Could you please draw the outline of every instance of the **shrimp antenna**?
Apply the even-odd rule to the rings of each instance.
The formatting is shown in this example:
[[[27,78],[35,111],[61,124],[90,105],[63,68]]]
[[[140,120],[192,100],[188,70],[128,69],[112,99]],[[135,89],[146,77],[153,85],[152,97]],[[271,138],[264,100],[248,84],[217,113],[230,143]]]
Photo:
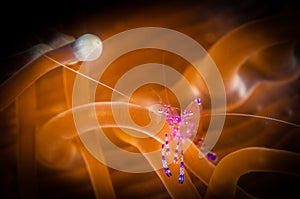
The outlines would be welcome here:
[[[253,118],[257,118],[267,120],[273,121],[289,125],[296,127],[299,127],[300,129],[300,125],[295,123],[290,122],[283,120],[270,117],[258,115],[247,114],[243,113],[216,113],[214,114],[210,114],[213,116],[225,116],[223,115],[232,116],[249,117]],[[209,115],[208,113],[207,115]]]
[[[90,77],[71,68],[62,63],[61,63],[50,57],[44,54],[43,56],[52,61],[73,72],[93,82],[100,85],[105,87],[121,95],[122,96],[128,98],[126,99],[130,99],[130,97],[123,93],[103,83]]]

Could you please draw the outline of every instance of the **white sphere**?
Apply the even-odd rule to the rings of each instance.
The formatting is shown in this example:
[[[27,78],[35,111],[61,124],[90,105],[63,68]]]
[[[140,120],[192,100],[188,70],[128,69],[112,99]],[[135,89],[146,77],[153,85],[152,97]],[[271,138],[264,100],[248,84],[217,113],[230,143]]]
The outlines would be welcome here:
[[[103,44],[101,40],[96,35],[90,34],[85,34],[76,39],[76,40],[73,47],[75,56],[78,60],[79,61],[91,61],[95,60],[101,55],[103,48]]]

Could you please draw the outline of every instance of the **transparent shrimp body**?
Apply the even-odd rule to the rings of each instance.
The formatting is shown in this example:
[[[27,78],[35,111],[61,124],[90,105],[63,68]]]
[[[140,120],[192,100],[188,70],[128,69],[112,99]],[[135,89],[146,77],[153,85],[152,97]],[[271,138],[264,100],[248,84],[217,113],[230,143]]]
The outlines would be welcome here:
[[[166,156],[170,155],[170,148],[169,141],[175,141],[176,145],[173,160],[177,165],[180,159],[180,166],[179,183],[183,184],[184,180],[184,161],[183,157],[184,153],[182,146],[182,144],[185,140],[190,138],[194,136],[197,132],[198,127],[199,123],[201,106],[201,101],[198,97],[187,106],[185,110],[180,113],[178,108],[171,107],[170,105],[165,105],[158,111],[164,115],[166,121],[170,129],[170,132],[165,134],[165,142],[162,146],[162,163],[165,173],[169,178],[172,174],[167,164]]]

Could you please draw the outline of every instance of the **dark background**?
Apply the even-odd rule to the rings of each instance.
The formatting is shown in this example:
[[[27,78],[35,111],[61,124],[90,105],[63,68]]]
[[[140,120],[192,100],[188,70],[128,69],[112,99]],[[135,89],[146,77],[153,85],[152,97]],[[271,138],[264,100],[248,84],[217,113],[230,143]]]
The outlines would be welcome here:
[[[6,1],[1,4],[1,21],[2,46],[1,59],[5,59],[6,57],[25,49],[31,48],[34,44],[40,43],[39,39],[39,35],[50,29],[54,29],[58,31],[76,18],[86,18],[95,13],[101,16],[120,16],[121,19],[123,15],[131,14],[138,10],[145,10],[154,5],[158,8],[162,5],[173,7],[188,6],[192,6],[195,4],[212,4],[215,9],[211,12],[218,12],[218,9],[233,9],[240,13],[243,17],[252,19],[259,18],[276,14],[284,9],[296,9],[298,4],[297,1],[285,0],[269,0],[265,1],[251,0],[240,1],[236,0],[226,1],[203,1],[197,0],[177,1],[156,1],[128,0],[124,1],[116,0],[80,1],[76,0],[70,1],[59,0],[45,1]]]

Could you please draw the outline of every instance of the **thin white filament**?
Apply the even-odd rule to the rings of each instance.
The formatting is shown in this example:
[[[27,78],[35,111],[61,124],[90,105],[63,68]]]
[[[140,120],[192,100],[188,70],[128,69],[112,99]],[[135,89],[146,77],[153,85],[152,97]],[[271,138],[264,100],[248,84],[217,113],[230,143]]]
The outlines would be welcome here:
[[[268,117],[266,116],[256,115],[241,113],[214,113],[216,114],[211,114],[211,116],[224,116],[222,115],[232,116],[249,117],[262,119],[267,120],[273,121],[289,125],[293,126],[298,127],[300,128],[300,125],[295,123],[290,122],[279,119]]]
[[[69,67],[57,61],[46,55],[42,55],[44,56],[48,59],[56,63],[73,72],[95,83],[105,87],[129,99],[130,99],[130,97],[123,93],[103,83],[92,78]]]

